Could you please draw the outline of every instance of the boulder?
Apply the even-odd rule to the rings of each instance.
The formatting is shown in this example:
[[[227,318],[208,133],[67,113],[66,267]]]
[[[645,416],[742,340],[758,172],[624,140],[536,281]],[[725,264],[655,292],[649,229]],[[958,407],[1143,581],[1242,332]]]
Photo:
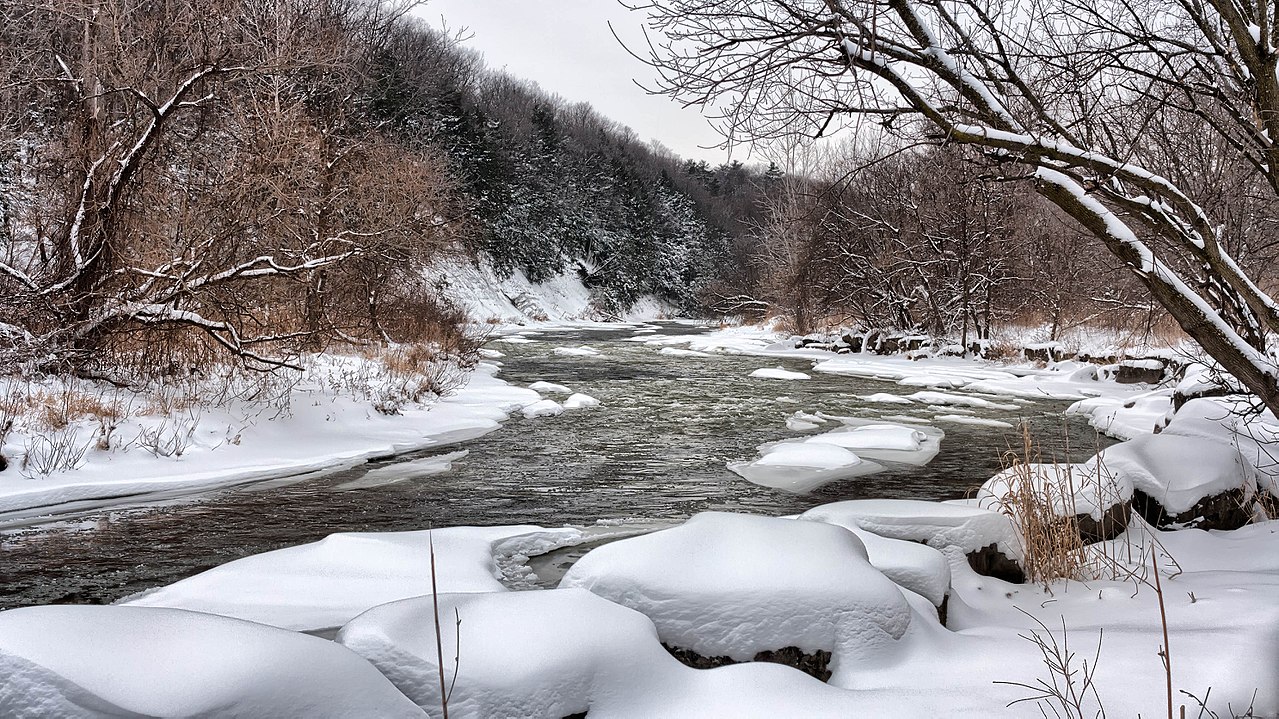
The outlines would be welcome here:
[[[1156,384],[1162,381],[1167,369],[1167,365],[1164,361],[1157,359],[1131,359],[1120,361],[1115,376],[1115,382],[1122,384]]]

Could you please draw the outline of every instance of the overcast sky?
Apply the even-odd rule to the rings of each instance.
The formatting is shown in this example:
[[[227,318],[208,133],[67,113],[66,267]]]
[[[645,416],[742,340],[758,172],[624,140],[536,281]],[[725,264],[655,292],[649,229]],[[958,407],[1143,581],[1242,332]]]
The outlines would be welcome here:
[[[512,75],[534,81],[546,90],[573,102],[586,101],[606,116],[633,128],[643,140],[658,140],[682,156],[704,159],[716,164],[727,159],[726,151],[701,149],[718,144],[721,139],[695,108],[683,108],[666,97],[648,95],[631,80],[651,81],[652,70],[626,52],[609,30],[609,22],[637,53],[644,45],[641,14],[628,11],[613,0],[429,0],[420,14],[437,27],[443,18],[451,29],[467,28],[473,36],[466,45],[483,53],[489,67],[506,69]],[[748,160],[740,147],[734,153],[734,159]]]

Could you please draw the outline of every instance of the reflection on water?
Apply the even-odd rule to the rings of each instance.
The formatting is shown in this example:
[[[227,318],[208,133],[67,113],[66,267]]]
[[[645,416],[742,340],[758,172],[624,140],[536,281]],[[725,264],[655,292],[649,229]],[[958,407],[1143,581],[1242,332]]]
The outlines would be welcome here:
[[[600,398],[605,406],[532,421],[515,416],[504,429],[466,444],[467,456],[454,461],[452,471],[373,487],[340,490],[385,461],[269,489],[244,488],[162,508],[100,513],[64,525],[0,536],[0,608],[51,602],[107,602],[251,554],[318,539],[335,531],[399,530],[465,524],[591,524],[599,520],[679,520],[704,509],[791,515],[825,502],[868,497],[944,499],[963,496],[998,470],[1000,452],[1020,441],[1008,430],[945,423],[941,454],[926,467],[890,466],[885,472],[828,485],[809,495],[795,495],[750,484],[725,469],[726,462],[752,458],[759,443],[797,436],[785,428],[785,418],[798,409],[872,418],[887,415],[929,416],[935,413],[921,406],[869,404],[856,396],[878,392],[910,393],[889,383],[818,374],[808,381],[750,379],[746,374],[762,366],[807,370],[809,361],[732,356],[678,357],[659,355],[653,347],[624,341],[632,332],[591,330],[538,335],[534,344],[494,344],[506,354],[501,377],[519,385],[545,379]],[[1085,425],[1062,419],[1063,402],[1026,403],[1020,412],[1049,453],[1077,460],[1091,456],[1100,440]],[[586,343],[604,353],[602,357],[555,356],[552,347]],[[1016,421],[1018,413],[979,410],[973,415]],[[685,333],[687,326],[663,326],[662,333]],[[394,461],[421,459],[422,453]]]

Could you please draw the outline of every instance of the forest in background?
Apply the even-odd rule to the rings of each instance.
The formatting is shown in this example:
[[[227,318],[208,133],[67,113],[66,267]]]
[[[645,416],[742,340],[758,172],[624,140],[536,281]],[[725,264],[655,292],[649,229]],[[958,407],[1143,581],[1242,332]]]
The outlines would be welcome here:
[[[473,347],[446,287],[426,281],[424,269],[446,258],[463,257],[539,281],[574,271],[592,291],[601,317],[615,316],[649,295],[691,316],[785,317],[800,333],[841,326],[896,328],[965,341],[988,338],[1002,324],[1043,326],[1052,339],[1067,328],[1094,324],[1149,335],[1166,320],[1158,306],[1056,210],[1021,185],[975,174],[962,156],[928,147],[882,147],[830,142],[765,162],[710,164],[680,157],[581,104],[549,95],[530,82],[488,69],[464,41],[414,19],[415,3],[391,6],[359,0],[219,1],[215,5],[78,3],[5,5],[0,39],[0,345],[6,364],[128,383],[186,372],[209,359],[231,356],[254,370],[296,366],[298,356],[335,345],[429,345],[431,354],[462,357]]]

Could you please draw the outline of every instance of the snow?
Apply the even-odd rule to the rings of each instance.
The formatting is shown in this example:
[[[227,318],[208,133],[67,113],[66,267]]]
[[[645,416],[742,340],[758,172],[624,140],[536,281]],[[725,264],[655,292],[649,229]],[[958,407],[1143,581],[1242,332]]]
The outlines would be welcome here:
[[[852,533],[841,527],[789,519],[711,512],[696,515],[678,527],[605,545],[588,553],[564,575],[561,588],[582,587],[651,618],[663,642],[709,656],[727,656],[740,660],[750,660],[757,652],[795,646],[809,652],[826,649],[835,655],[837,664],[845,669],[891,657],[911,621],[911,609],[898,588],[868,563],[865,545]]]
[[[310,630],[339,627],[365,610],[384,603],[428,593],[432,582],[428,550],[433,539],[436,558],[436,581],[440,592],[484,592],[503,591],[494,557],[494,544],[526,534],[523,540],[560,540],[581,535],[577,530],[548,530],[528,525],[492,527],[452,527],[428,531],[337,533],[315,543],[285,548],[236,560],[180,581],[125,600],[124,605],[179,608],[224,615],[294,630]]]
[[[568,387],[563,385],[544,381],[537,381],[528,385],[528,388],[537,392],[542,393],[572,394],[572,390]]]
[[[587,394],[579,393],[574,393],[564,401],[563,405],[564,409],[578,409],[595,407],[601,404],[600,400]]]
[[[320,355],[292,392],[288,412],[236,403],[206,409],[180,421],[167,415],[137,415],[122,423],[115,434],[127,442],[144,431],[165,432],[189,443],[178,456],[156,456],[136,446],[126,451],[113,444],[111,450],[87,449],[82,466],[30,479],[15,471],[0,472],[0,515],[15,518],[115,504],[154,496],[167,498],[225,487],[358,465],[371,458],[423,450],[481,436],[498,429],[509,414],[541,399],[535,391],[510,385],[494,376],[499,367],[482,362],[455,393],[429,404],[403,404],[396,414],[381,414],[367,401],[333,389],[331,382],[367,371],[368,362],[360,357]],[[10,432],[3,450],[9,458],[21,457],[26,450],[24,429]],[[91,443],[98,433],[97,421],[83,420],[70,428]]]
[[[1090,424],[1100,432],[1119,439],[1131,439],[1152,433],[1156,426],[1162,426],[1164,420],[1171,410],[1172,390],[1160,390],[1127,397],[1102,397],[1082,400],[1075,403],[1066,410],[1066,415],[1081,415],[1087,417]]]
[[[954,547],[966,554],[993,544],[1015,561],[1022,557],[1020,538],[1008,517],[1000,513],[967,504],[941,503],[913,500],[868,499],[842,501],[813,508],[800,515],[801,519],[831,523],[846,527],[856,527],[883,537],[923,543],[938,550]]]
[[[532,418],[552,416],[557,416],[561,414],[565,411],[565,406],[553,400],[544,399],[526,406],[520,411],[525,418]]]
[[[763,368],[755,370],[749,374],[752,378],[759,378],[789,380],[806,380],[811,379],[809,375],[804,373],[787,370],[781,367],[774,368]]]
[[[639,693],[658,677],[678,673],[682,666],[660,646],[653,623],[647,617],[582,589],[501,593],[441,594],[438,600],[446,678],[458,677],[449,699],[450,714],[467,717],[561,717],[599,709],[600,702],[619,704],[617,694]],[[428,595],[381,605],[353,619],[339,633],[336,640],[369,660],[415,703],[429,710],[441,706],[433,601]]]
[[[327,640],[229,618],[181,610],[109,606],[41,606],[0,612],[0,715],[17,719],[98,716],[194,716],[225,719],[240,717],[422,717],[422,713],[368,662],[344,647]]]

